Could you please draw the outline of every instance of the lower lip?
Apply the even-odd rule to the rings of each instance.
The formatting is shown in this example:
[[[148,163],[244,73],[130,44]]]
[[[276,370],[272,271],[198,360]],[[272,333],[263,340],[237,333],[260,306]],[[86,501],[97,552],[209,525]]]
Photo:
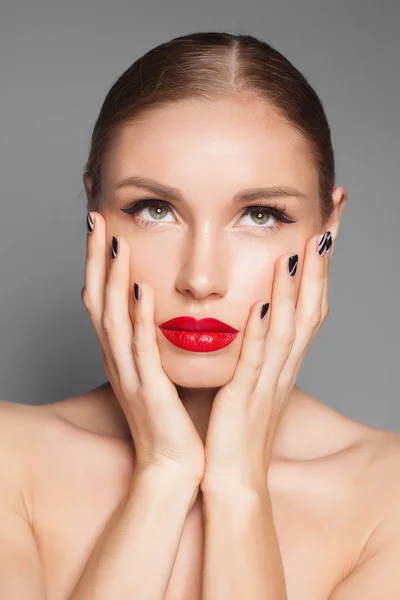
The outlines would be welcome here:
[[[212,352],[223,348],[231,344],[239,332],[199,332],[182,330],[166,329],[159,327],[164,336],[174,345],[185,350],[195,352]]]

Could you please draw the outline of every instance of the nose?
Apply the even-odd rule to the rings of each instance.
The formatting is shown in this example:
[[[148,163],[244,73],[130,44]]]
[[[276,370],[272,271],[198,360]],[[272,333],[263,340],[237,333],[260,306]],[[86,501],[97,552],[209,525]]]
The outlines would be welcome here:
[[[227,282],[229,274],[229,263],[228,248],[224,246],[222,236],[203,230],[188,235],[186,246],[182,251],[182,259],[181,268],[176,280],[176,287],[182,294],[193,297],[197,299],[203,299],[211,295],[216,296],[225,296],[227,289]]]

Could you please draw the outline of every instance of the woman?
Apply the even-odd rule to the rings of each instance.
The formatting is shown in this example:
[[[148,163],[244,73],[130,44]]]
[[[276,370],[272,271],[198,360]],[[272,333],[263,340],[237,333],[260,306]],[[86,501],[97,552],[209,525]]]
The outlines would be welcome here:
[[[346,198],[346,189],[335,185],[334,159],[329,126],[320,100],[301,73],[273,47],[251,36],[222,33],[198,33],[177,38],[148,52],[123,73],[108,93],[94,128],[90,153],[83,178],[88,201],[86,270],[82,298],[99,340],[108,381],[82,395],[44,406],[2,404],[3,453],[9,452],[2,474],[1,598],[80,600],[118,598],[232,600],[247,598],[335,600],[399,597],[400,525],[397,508],[399,500],[399,435],[360,424],[333,410],[294,384],[305,354],[328,313],[328,270]]]

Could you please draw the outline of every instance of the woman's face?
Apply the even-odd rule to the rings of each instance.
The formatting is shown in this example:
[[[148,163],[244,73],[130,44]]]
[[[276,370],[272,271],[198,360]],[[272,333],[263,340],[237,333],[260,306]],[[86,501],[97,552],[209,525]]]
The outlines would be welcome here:
[[[155,325],[179,316],[214,317],[238,329],[239,333],[231,344],[215,352],[192,352],[176,347],[156,328],[163,368],[175,384],[189,388],[220,387],[231,378],[238,360],[245,327],[251,305],[257,301],[270,301],[275,262],[282,253],[299,254],[297,281],[299,286],[305,243],[309,237],[321,230],[319,208],[317,171],[311,161],[306,142],[264,103],[257,101],[245,102],[232,99],[205,104],[194,101],[186,101],[146,116],[143,122],[125,126],[102,165],[102,193],[99,210],[106,222],[108,250],[113,235],[126,241],[130,247],[130,290],[135,282],[148,282],[155,290]],[[236,199],[242,190],[283,186],[296,189],[303,196],[261,197],[249,200]],[[138,185],[117,186],[128,177],[150,178],[155,185],[173,187],[182,199],[170,199]],[[130,215],[123,211],[142,198],[155,199],[166,203],[143,208],[139,213]],[[291,222],[282,222],[266,209],[275,204]],[[245,215],[246,207],[265,206],[262,212],[254,208]],[[133,293],[130,299],[130,315],[134,309]]]

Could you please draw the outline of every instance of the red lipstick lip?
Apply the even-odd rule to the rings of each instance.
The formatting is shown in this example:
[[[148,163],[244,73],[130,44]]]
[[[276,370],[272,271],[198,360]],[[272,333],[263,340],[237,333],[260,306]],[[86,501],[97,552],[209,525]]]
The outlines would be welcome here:
[[[167,329],[206,332],[238,332],[238,330],[217,319],[211,318],[205,318],[198,320],[189,316],[184,316],[171,319],[159,325],[160,328]]]

